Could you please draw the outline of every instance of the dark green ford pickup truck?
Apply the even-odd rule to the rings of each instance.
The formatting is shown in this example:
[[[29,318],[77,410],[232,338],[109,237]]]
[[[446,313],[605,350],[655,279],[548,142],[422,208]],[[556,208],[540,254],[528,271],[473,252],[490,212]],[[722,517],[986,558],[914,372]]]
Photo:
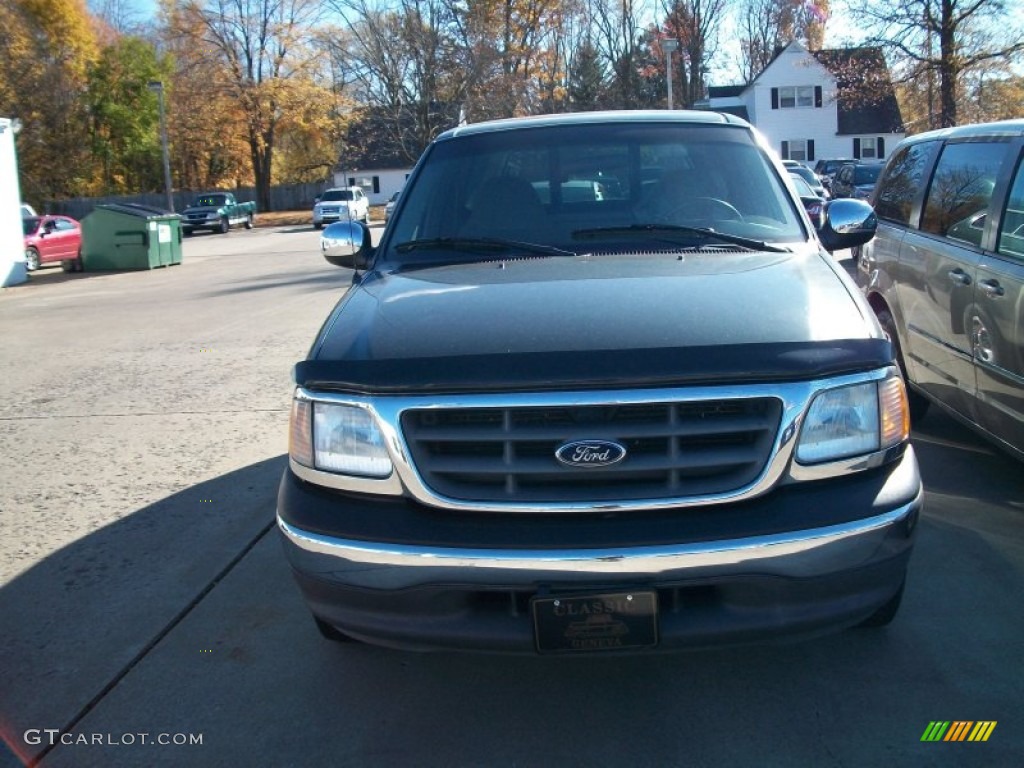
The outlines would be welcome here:
[[[874,212],[864,201],[832,200],[817,231],[765,141],[743,120],[709,112],[579,113],[468,125],[438,136],[414,170],[377,245],[363,222],[337,222],[324,229],[321,247],[327,261],[354,270],[354,279],[295,372],[289,460],[278,494],[278,521],[288,558],[317,624],[326,637],[406,648],[546,653],[618,652],[712,646],[886,624],[898,610],[923,492],[909,435],[906,394],[891,344],[847,273],[828,252],[865,243],[875,232]]]
[[[186,236],[197,230],[209,230],[226,234],[232,226],[241,225],[248,229],[252,228],[257,205],[253,202],[238,203],[233,194],[224,192],[201,194],[182,214],[182,230]]]

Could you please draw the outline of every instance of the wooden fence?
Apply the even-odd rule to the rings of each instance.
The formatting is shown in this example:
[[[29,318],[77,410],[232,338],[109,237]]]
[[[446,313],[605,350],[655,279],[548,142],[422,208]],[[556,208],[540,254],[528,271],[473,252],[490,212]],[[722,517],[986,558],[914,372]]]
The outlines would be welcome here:
[[[46,213],[66,215],[81,220],[99,204],[133,203],[161,209],[166,209],[166,194],[161,192],[127,196],[113,196],[97,198],[74,198],[48,202],[44,207]],[[313,183],[278,185],[271,188],[270,193],[271,210],[276,211],[301,210],[312,210],[313,200],[331,185],[326,182]],[[216,190],[202,190],[200,191],[177,191],[173,193],[174,210],[181,213],[200,192]],[[240,202],[256,200],[255,187],[241,187],[233,189],[220,191],[231,191]]]

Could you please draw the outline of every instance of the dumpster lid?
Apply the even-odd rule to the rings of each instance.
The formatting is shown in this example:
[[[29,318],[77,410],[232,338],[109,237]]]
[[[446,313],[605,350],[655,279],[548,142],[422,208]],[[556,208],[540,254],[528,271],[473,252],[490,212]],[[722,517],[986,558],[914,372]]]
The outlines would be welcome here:
[[[101,204],[95,207],[102,209],[113,211],[142,218],[167,217],[173,216],[178,218],[179,215],[164,209],[135,203],[113,203],[109,204]]]

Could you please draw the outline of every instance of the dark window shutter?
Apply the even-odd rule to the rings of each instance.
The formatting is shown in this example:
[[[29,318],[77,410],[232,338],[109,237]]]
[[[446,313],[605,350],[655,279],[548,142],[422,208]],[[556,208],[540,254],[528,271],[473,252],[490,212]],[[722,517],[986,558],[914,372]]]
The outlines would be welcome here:
[[[789,141],[782,141],[781,146],[781,158],[784,160],[789,159]]]
[[[773,110],[779,108],[779,88],[771,88],[771,107]]]
[[[807,155],[806,160],[811,161],[815,160],[814,145],[814,140],[809,139],[807,142]]]
[[[883,159],[885,156],[884,141],[884,137],[878,137],[877,142],[877,159]]]
[[[379,176],[373,176],[372,179],[373,188],[373,192],[376,194],[380,192],[380,183]]]
[[[855,138],[853,141],[853,155],[854,159],[861,159],[861,144],[859,138]]]
[[[822,107],[822,86],[815,86],[814,91],[814,105],[817,109]]]

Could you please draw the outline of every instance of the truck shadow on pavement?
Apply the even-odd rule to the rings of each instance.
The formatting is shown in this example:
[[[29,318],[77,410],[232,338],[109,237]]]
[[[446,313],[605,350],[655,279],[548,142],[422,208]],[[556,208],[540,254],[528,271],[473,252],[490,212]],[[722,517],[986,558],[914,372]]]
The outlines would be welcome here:
[[[5,654],[0,685],[0,731],[20,761],[47,752],[45,765],[265,765],[566,766],[936,764],[936,747],[919,741],[930,719],[983,716],[1008,719],[1018,707],[1022,676],[1016,652],[1024,625],[1018,606],[1023,571],[1008,552],[1022,541],[1018,532],[1005,549],[976,530],[925,512],[902,611],[887,629],[848,631],[798,643],[725,648],[656,656],[524,657],[406,653],[356,644],[332,644],[319,636],[290,576],[273,523],[277,482],[287,461],[278,456],[176,493],[57,551],[0,589],[0,642]],[[202,746],[162,749],[140,746],[31,746],[24,741],[26,729],[59,728],[65,733],[202,732]],[[987,764],[1013,764],[1022,740],[1009,722],[984,747]],[[1004,515],[1000,504],[1020,483],[1009,473],[977,501]],[[955,446],[926,447],[926,460],[960,457]],[[983,587],[970,579],[979,571],[987,575]]]
[[[206,292],[202,295],[208,297],[216,297],[233,295],[251,292],[264,291],[290,287],[298,288],[317,289],[323,288],[342,291],[347,290],[351,283],[351,270],[341,269],[332,266],[331,271],[309,275],[284,274],[278,275],[269,275],[259,280]]]
[[[192,486],[126,516],[55,551],[0,587],[0,647],[4,656],[0,672],[0,735],[22,763],[39,756],[48,746],[27,744],[23,736],[26,729],[71,729],[112,687],[166,636],[274,524],[277,485],[287,460],[282,455]],[[9,765],[0,747],[0,766]]]

